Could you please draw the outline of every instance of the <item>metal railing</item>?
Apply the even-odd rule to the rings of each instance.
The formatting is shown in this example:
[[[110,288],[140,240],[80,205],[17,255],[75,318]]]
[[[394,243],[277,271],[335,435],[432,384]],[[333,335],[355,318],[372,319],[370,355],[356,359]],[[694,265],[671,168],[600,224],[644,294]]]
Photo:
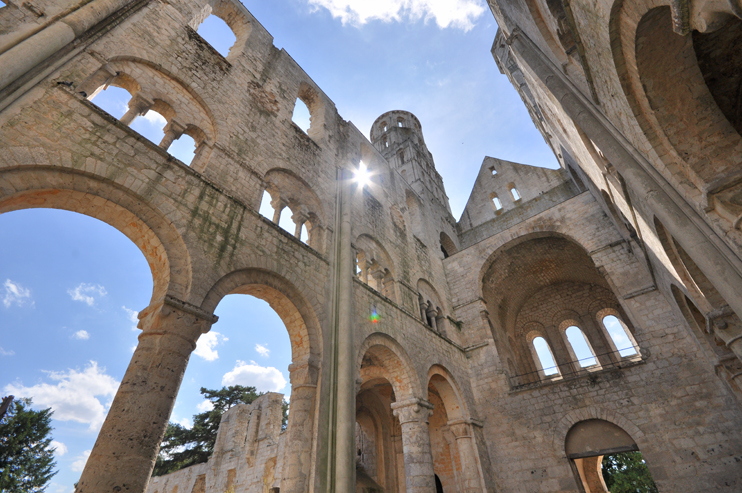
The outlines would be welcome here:
[[[566,362],[561,365],[556,365],[516,375],[508,376],[509,383],[512,390],[541,385],[547,383],[571,380],[589,375],[596,372],[613,369],[618,369],[635,365],[645,359],[636,347],[628,347]],[[623,356],[619,353],[634,349],[634,354]],[[593,361],[596,363],[583,366],[581,362]],[[607,356],[609,360],[601,362],[600,357]]]

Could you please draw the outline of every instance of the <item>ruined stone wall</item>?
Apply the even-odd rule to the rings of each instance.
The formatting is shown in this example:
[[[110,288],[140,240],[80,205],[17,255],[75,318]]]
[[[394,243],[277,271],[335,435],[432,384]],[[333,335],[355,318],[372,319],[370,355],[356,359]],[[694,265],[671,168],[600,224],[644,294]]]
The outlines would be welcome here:
[[[231,0],[159,2],[124,0],[94,0],[89,3],[32,2],[46,11],[41,17],[14,1],[0,12],[0,102],[0,213],[35,207],[61,208],[89,215],[118,228],[140,248],[152,269],[154,289],[150,306],[140,311],[141,339],[77,489],[78,493],[114,490],[144,491],[187,361],[198,337],[216,322],[213,311],[225,294],[248,294],[268,301],[285,323],[292,345],[291,412],[287,430],[280,434],[279,396],[270,394],[226,414],[212,461],[151,482],[149,492],[266,491],[296,492],[353,489],[357,429],[334,414],[357,397],[356,408],[377,421],[376,454],[365,452],[365,485],[384,484],[387,492],[430,493],[435,473],[447,487],[471,491],[579,491],[579,482],[563,449],[567,433],[576,422],[598,418],[618,425],[638,444],[661,491],[739,490],[742,416],[734,393],[741,339],[737,337],[736,298],[722,297],[733,283],[716,270],[705,241],[738,254],[739,240],[732,217],[737,186],[734,156],[724,156],[722,181],[711,183],[702,157],[670,167],[637,109],[624,95],[630,75],[615,75],[616,43],[635,39],[613,35],[633,22],[624,7],[535,1],[490,4],[502,30],[492,46],[498,65],[517,87],[532,117],[565,169],[556,172],[485,158],[462,222],[451,217],[445,191],[414,114],[396,110],[381,115],[368,139],[338,115],[332,102],[240,3]],[[523,337],[529,322],[557,328],[567,308],[587,322],[606,306],[625,321],[640,352],[635,358],[600,358],[601,369],[519,381],[536,368]],[[666,181],[647,191],[635,170],[614,159],[617,150],[590,126],[578,127],[564,108],[573,100],[593,102]],[[224,58],[194,31],[211,12],[225,19],[238,40]],[[109,84],[131,93],[128,113],[119,121],[95,106],[94,94]],[[167,119],[166,138],[158,145],[129,128],[132,118],[154,110]],[[198,144],[190,167],[167,153],[168,143],[185,133]],[[697,215],[682,223],[656,197],[674,190]],[[312,123],[306,134],[291,121],[297,98],[308,104]],[[538,66],[513,35],[516,26],[548,60]],[[362,160],[373,174],[367,187],[347,180]],[[268,219],[257,212],[265,191],[277,213]],[[552,93],[554,80],[572,83],[571,98]],[[280,215],[291,214],[296,234],[276,226]],[[594,326],[587,336],[598,350],[606,336]],[[714,149],[736,149],[732,133]],[[689,229],[679,232],[678,224],[706,227],[701,237]],[[491,193],[502,198],[503,212],[493,211]],[[512,182],[522,198],[506,200]],[[561,71],[541,79],[550,62]],[[556,362],[570,364],[564,346]],[[310,231],[307,243],[301,241],[301,227]],[[728,352],[710,349],[721,340]]]

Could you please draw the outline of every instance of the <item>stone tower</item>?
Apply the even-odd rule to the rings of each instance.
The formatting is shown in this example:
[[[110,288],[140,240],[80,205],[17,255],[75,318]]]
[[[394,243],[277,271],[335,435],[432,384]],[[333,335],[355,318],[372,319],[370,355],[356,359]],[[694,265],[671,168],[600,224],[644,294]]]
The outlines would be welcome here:
[[[370,134],[371,140],[375,147],[402,176],[420,196],[437,201],[451,214],[450,207],[442,179],[436,169],[433,157],[425,143],[421,125],[417,117],[410,112],[399,110],[387,112],[378,117],[372,126]]]

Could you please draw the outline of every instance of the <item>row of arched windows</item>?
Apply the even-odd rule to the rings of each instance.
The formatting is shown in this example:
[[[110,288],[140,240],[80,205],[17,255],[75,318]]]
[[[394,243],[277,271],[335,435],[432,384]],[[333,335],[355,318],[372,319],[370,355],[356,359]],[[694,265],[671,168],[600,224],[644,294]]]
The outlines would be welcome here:
[[[490,196],[491,201],[496,213],[499,213],[503,208],[502,202],[496,193],[492,193]],[[514,183],[510,183],[508,186],[509,191],[513,201],[516,204],[521,200],[521,196]],[[493,168],[491,169],[493,177],[497,172]]]
[[[571,359],[571,361],[565,363],[573,365],[572,372],[576,372],[582,369],[601,369],[599,355],[596,354],[590,341],[584,332],[576,325],[565,323],[566,327],[561,332]],[[601,326],[606,336],[614,359],[629,358],[638,356],[637,344],[628,328],[617,316],[610,314],[602,317]],[[538,332],[529,333],[530,347],[536,367],[541,378],[554,378],[562,376],[562,371],[556,361],[551,348],[544,335]]]

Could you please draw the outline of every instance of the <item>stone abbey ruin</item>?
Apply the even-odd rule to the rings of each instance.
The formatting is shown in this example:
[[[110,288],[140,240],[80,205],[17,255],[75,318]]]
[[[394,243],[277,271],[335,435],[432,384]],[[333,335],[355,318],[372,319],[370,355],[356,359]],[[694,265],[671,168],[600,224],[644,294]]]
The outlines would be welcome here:
[[[602,492],[601,456],[639,449],[660,492],[742,492],[742,3],[738,0],[489,0],[500,29],[491,50],[497,64],[519,92],[534,122],[558,158],[562,169],[547,170],[485,157],[462,218],[452,217],[443,183],[425,143],[422,123],[405,110],[382,113],[367,137],[338,115],[333,103],[237,0],[8,0],[0,10],[0,213],[29,208],[59,208],[92,216],[122,231],[145,254],[155,283],[150,305],[139,314],[140,341],[76,489],[77,493],[320,492]],[[286,431],[281,431],[280,394],[269,394],[225,414],[211,461],[149,480],[188,359],[199,336],[210,330],[218,301],[232,292],[265,299],[281,317],[292,340],[291,411]],[[225,58],[194,31],[212,13],[227,22],[237,39]],[[117,120],[90,102],[97,92],[112,85],[130,92],[129,112]],[[165,139],[157,146],[127,126],[151,110],[167,119]],[[198,145],[192,164],[186,165],[168,154],[168,146],[183,134]],[[306,134],[291,121],[297,99],[309,107],[312,125]],[[351,178],[361,161],[373,172],[372,185],[361,188]],[[270,195],[274,218],[257,213],[265,191]],[[283,213],[296,223],[295,236],[276,226]],[[577,359],[575,343],[587,345],[593,357]]]

